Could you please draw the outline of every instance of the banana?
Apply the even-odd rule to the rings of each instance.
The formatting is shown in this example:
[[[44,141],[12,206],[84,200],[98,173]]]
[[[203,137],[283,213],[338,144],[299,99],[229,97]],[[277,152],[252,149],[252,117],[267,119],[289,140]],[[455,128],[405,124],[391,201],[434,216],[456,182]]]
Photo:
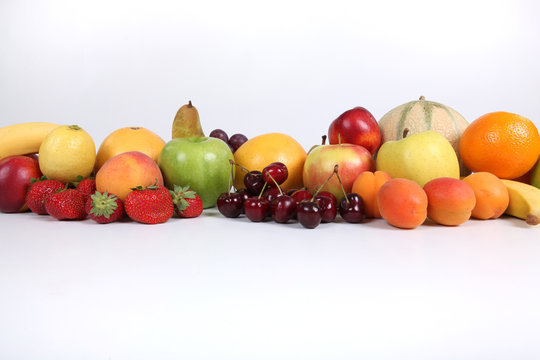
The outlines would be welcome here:
[[[195,137],[205,137],[200,123],[200,119],[198,111],[192,104],[190,100],[189,103],[184,105],[178,110],[173,122],[172,131],[172,138]]]
[[[510,200],[509,205],[505,213],[518,218],[525,219],[526,223],[530,225],[536,225],[540,224],[540,189],[530,185],[516,181],[510,180],[502,180],[502,181],[508,190]]]
[[[7,126],[0,128],[0,160],[6,157],[14,155],[23,155],[37,153],[42,142],[47,135],[54,129],[60,126],[59,124],[44,122],[29,122]]]

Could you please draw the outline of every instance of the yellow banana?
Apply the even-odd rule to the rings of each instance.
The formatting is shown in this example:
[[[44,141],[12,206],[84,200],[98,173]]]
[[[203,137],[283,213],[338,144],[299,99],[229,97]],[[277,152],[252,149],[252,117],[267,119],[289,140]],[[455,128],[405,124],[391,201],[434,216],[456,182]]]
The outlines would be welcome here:
[[[530,225],[536,225],[540,224],[540,189],[530,185],[516,181],[510,180],[502,180],[502,181],[508,190],[510,200],[509,205],[505,213],[512,216],[523,219]]]
[[[29,122],[7,126],[0,128],[0,160],[6,157],[14,155],[21,155],[37,153],[42,142],[49,132],[61,125],[47,122]]]

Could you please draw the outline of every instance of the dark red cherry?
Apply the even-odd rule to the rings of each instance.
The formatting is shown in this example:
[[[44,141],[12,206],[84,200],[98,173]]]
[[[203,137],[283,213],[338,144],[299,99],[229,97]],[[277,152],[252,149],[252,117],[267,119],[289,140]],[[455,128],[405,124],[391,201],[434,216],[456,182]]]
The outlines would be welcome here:
[[[308,229],[312,229],[316,227],[321,223],[322,217],[321,211],[317,202],[313,201],[302,201],[297,204],[297,208],[296,210],[297,214],[297,218],[301,225]]]
[[[241,195],[242,199],[242,203],[244,203],[245,200],[251,196],[251,194],[245,189],[241,189],[241,190],[237,192]],[[244,209],[242,207],[242,213],[244,213]]]
[[[296,203],[293,198],[287,195],[282,195],[272,200],[269,207],[271,216],[276,222],[281,223],[285,223],[292,219],[295,214],[296,210]]]
[[[295,200],[297,204],[304,200],[308,200],[312,199],[313,195],[308,191],[304,189],[301,189],[296,191],[290,195]]]
[[[246,188],[250,194],[255,196],[256,195],[258,196],[262,190],[264,186],[265,182],[263,179],[262,172],[257,170],[253,170],[246,174],[244,178],[244,184]]]
[[[330,198],[319,194],[315,196],[315,200],[319,206],[321,213],[321,222],[326,223],[333,222],[337,215],[337,206],[335,202]]]
[[[263,176],[263,180],[266,182],[268,186],[275,186],[276,183],[280,185],[286,181],[288,177],[288,171],[286,165],[280,162],[274,162],[264,168],[262,172]]]
[[[243,198],[242,194],[238,193],[231,193],[225,192],[220,195],[217,200],[217,206],[220,213],[226,217],[231,218],[235,218],[239,216],[243,210]]]
[[[282,192],[283,190],[279,187],[273,186],[275,187],[267,188],[263,193],[263,197],[267,198],[269,202],[278,197],[282,196]],[[281,189],[281,193],[280,191]]]
[[[335,205],[336,209],[338,204],[336,196],[332,193],[328,191],[322,191],[318,193],[318,195],[325,196],[331,199]]]
[[[365,219],[364,204],[362,198],[358,194],[354,193],[349,193],[341,200],[340,205],[339,211],[341,216],[346,222],[353,223],[358,223]]]
[[[259,222],[264,220],[268,214],[269,204],[268,200],[266,198],[255,196],[247,198],[244,202],[244,210],[247,218],[254,222]]]

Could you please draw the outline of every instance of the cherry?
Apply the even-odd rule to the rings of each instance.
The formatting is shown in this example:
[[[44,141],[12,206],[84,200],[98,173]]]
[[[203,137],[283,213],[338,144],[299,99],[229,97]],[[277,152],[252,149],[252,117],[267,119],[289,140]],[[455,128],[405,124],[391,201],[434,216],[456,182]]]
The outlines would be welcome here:
[[[301,189],[296,191],[289,195],[295,200],[297,204],[304,200],[309,200],[313,198],[313,195],[308,191],[304,189]]]
[[[263,180],[263,176],[262,172],[257,170],[252,170],[254,171],[249,171],[244,177],[244,181],[243,181],[246,188],[251,195],[259,195],[261,192],[265,184],[265,181]]]
[[[243,143],[245,143],[248,139],[245,135],[237,133],[233,135],[229,138],[228,143],[233,150],[234,153]]]
[[[346,222],[353,223],[358,223],[365,219],[364,204],[362,198],[358,194],[354,193],[348,193],[341,201],[339,211],[341,216]]]
[[[274,186],[275,187],[268,188],[264,191],[262,196],[268,199],[269,203],[270,202],[274,199],[281,196],[282,194],[282,190],[280,187]]]
[[[243,197],[241,193],[236,193],[224,192],[218,197],[217,202],[217,206],[220,213],[226,217],[231,218],[236,218],[242,213],[243,209]]]
[[[336,196],[332,193],[328,191],[321,191],[317,193],[319,194],[318,195],[324,196],[330,198],[334,204],[337,209],[337,205],[338,205]]]
[[[227,134],[224,130],[218,129],[214,129],[209,135],[209,137],[212,137],[220,139],[226,143],[228,144],[229,139]]]
[[[237,192],[242,196],[242,203],[246,201],[245,200],[251,196],[251,194],[245,189],[243,189]],[[244,213],[244,208],[242,208],[242,213]]]
[[[333,222],[337,215],[337,202],[334,201],[329,197],[320,194],[315,196],[315,201],[319,206],[321,213],[322,218],[320,222],[325,223]]]
[[[296,203],[292,197],[284,194],[274,199],[270,203],[270,215],[276,222],[281,223],[285,223],[292,219],[296,212]]]
[[[319,206],[317,202],[313,201],[307,201],[305,200],[300,202],[297,206],[297,217],[300,224],[306,228],[311,229],[317,227],[321,222],[322,218],[322,214]]]
[[[268,200],[265,198],[256,196],[252,196],[244,200],[244,210],[247,218],[253,222],[259,222],[264,220],[268,214],[269,204]]]
[[[288,177],[288,171],[286,165],[280,162],[274,162],[264,168],[262,172],[263,176],[263,180],[270,186],[273,186],[275,183],[280,184],[284,183]]]

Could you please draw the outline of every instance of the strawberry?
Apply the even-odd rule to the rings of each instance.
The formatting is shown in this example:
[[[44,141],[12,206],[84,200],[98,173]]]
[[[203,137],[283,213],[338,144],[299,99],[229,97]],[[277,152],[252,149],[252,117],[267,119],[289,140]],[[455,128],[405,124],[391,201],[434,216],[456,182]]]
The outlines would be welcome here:
[[[83,177],[79,175],[76,182],[72,184],[76,186],[76,190],[82,193],[84,197],[85,203],[90,196],[96,192],[96,184],[95,179],[90,178],[84,179],[83,178]]]
[[[74,189],[63,189],[49,195],[45,201],[45,208],[49,214],[59,220],[82,220],[87,216],[84,204],[84,196],[78,191]]]
[[[39,179],[32,179],[31,184],[27,193],[26,198],[26,203],[30,210],[35,213],[41,215],[47,215],[44,202],[48,196],[52,193],[65,187],[63,183],[57,180],[50,180],[44,176]]]
[[[202,214],[203,209],[202,200],[189,186],[183,187],[174,184],[174,190],[170,190],[171,197],[175,206],[175,211],[178,216],[185,218],[192,218],[197,217]]]
[[[121,218],[124,214],[124,208],[121,200],[115,194],[110,194],[106,191],[102,193],[96,191],[94,194],[90,195],[88,199],[86,200],[85,209],[90,218],[100,224],[111,223]]]
[[[156,224],[166,222],[174,213],[174,207],[171,196],[168,189],[163,186],[157,185],[152,185],[145,188],[139,187],[133,189],[126,197],[124,203],[124,207],[127,215],[132,219],[138,222],[146,224]]]

